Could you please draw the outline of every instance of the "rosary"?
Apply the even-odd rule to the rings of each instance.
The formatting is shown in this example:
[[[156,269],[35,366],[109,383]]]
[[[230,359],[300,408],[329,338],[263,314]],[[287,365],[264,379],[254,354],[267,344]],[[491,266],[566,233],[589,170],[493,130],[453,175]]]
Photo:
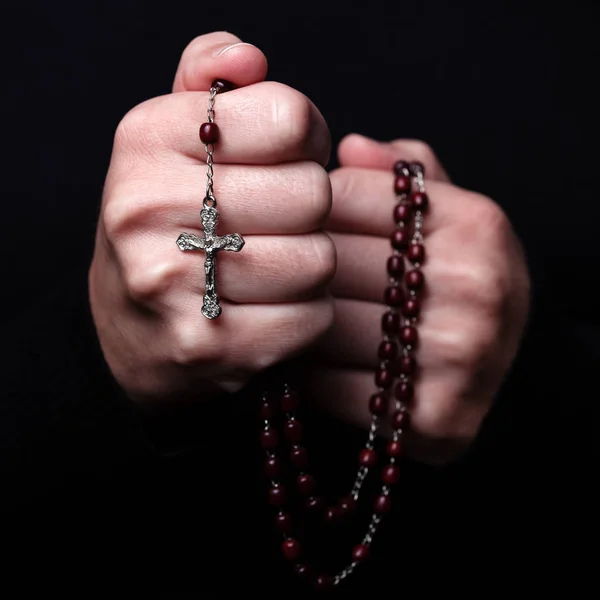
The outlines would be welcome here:
[[[417,323],[420,312],[424,277],[420,267],[425,257],[423,242],[423,217],[428,205],[424,182],[424,166],[420,163],[400,160],[393,167],[395,179],[393,185],[396,201],[392,211],[394,227],[390,237],[392,252],[386,265],[389,282],[384,294],[385,311],[381,319],[382,339],[378,349],[379,367],[374,376],[374,392],[368,400],[371,422],[364,448],[359,452],[357,476],[349,494],[327,508],[316,494],[316,481],[309,471],[307,451],[302,444],[302,425],[297,415],[299,396],[287,383],[276,397],[265,392],[261,400],[260,415],[264,425],[260,433],[260,443],[265,452],[264,473],[269,482],[268,500],[275,513],[275,525],[282,535],[281,548],[283,555],[292,565],[295,573],[318,589],[326,589],[339,584],[369,557],[371,544],[382,520],[392,507],[391,490],[400,477],[399,461],[403,453],[402,436],[411,422],[408,407],[414,397],[413,380],[417,367],[414,353],[418,342]],[[289,499],[282,481],[289,464],[296,489],[307,510],[322,512],[326,521],[348,518],[356,511],[365,479],[380,462],[375,445],[379,429],[384,419],[389,421],[393,433],[383,453],[388,462],[379,469],[381,486],[372,503],[372,514],[364,535],[349,552],[347,566],[336,574],[317,573],[305,561],[302,547],[294,532],[294,524],[288,509]],[[220,132],[214,120],[214,107],[216,95],[234,88],[228,81],[216,80],[211,85],[206,122],[201,125],[199,135],[207,155],[207,186],[201,214],[204,237],[183,233],[176,241],[182,251],[201,250],[205,252],[206,285],[201,313],[208,319],[216,319],[222,312],[216,287],[216,256],[219,250],[241,251],[245,241],[239,234],[215,235],[218,215],[213,189],[213,154]]]

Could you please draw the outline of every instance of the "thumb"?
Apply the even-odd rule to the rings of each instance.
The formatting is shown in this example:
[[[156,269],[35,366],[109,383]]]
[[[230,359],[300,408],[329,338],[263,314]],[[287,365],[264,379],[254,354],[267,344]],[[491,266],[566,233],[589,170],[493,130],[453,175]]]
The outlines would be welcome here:
[[[449,182],[450,178],[433,151],[426,143],[418,140],[401,139],[388,142],[382,142],[357,134],[351,134],[342,139],[338,148],[338,159],[341,166],[377,169],[391,171],[396,161],[400,160],[421,162],[425,168],[425,175],[428,179]]]
[[[214,79],[223,79],[234,83],[238,88],[265,80],[267,70],[267,60],[265,56],[257,47],[247,43],[243,43],[237,36],[227,32],[215,32],[196,37],[185,49],[180,60],[173,86],[173,92],[196,91],[208,91]]]

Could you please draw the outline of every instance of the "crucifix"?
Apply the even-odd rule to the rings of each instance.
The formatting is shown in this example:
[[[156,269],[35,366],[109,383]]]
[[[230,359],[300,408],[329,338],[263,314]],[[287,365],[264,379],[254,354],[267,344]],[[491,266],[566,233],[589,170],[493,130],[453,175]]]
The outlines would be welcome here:
[[[207,319],[215,319],[222,313],[216,288],[216,255],[221,250],[239,252],[243,247],[245,243],[242,237],[237,233],[219,236],[215,232],[218,219],[218,212],[215,207],[205,203],[204,207],[200,212],[205,236],[199,237],[192,234],[182,233],[177,240],[178,247],[183,251],[195,251],[204,250],[206,254],[205,259],[205,265],[206,283],[201,312]]]

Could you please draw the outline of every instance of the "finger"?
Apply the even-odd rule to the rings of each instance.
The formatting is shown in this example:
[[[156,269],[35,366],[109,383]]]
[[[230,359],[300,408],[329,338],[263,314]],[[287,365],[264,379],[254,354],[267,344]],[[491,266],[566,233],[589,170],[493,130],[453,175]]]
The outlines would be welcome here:
[[[242,42],[237,36],[227,32],[220,31],[200,36],[194,39],[185,49],[180,60],[173,86],[173,92],[194,91],[208,91],[214,79],[223,79],[231,82],[240,87],[246,86],[264,80],[267,72],[267,60],[264,54],[256,47],[250,44]]]
[[[450,178],[430,147],[422,141],[402,139],[389,142],[381,142],[356,134],[350,134],[341,141],[338,150],[339,163],[343,166],[348,166],[382,170],[391,172],[395,163],[399,160],[416,161],[421,162],[425,168],[425,178],[434,180],[449,182]]]
[[[273,164],[290,161],[311,160],[323,165],[327,165],[331,145],[329,131],[323,117],[316,107],[306,96],[287,86],[276,82],[262,82],[218,95],[215,106],[215,117],[220,133],[214,156],[214,163],[259,164]],[[132,109],[122,120],[116,132],[115,149],[133,160],[141,159],[154,164],[169,160],[173,153],[180,157],[205,162],[206,154],[198,135],[199,126],[206,120],[208,97],[207,92],[184,92],[151,99]]]
[[[331,186],[327,172],[313,161],[286,163],[269,167],[238,165],[216,165],[214,169],[215,192],[220,212],[219,231],[230,232],[238,231],[245,236],[253,234],[299,234],[322,229],[328,217],[331,205]],[[203,192],[206,182],[206,168],[202,165],[186,164],[175,166],[160,165],[148,171],[148,166],[138,172],[129,169],[120,176],[111,177],[110,200],[104,208],[103,220],[112,237],[122,237],[139,230],[162,230],[181,231],[198,227]]]

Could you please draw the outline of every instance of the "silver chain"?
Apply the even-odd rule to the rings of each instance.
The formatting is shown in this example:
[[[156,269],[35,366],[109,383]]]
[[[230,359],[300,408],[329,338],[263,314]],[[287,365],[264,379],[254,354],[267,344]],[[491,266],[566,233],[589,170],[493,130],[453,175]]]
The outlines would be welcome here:
[[[214,144],[205,144],[204,147],[207,157],[206,161],[207,165],[207,175],[206,194],[204,200],[204,206],[207,207],[211,206],[216,208],[216,199],[214,195],[213,185],[214,185],[213,179],[214,173],[213,164]],[[209,94],[207,114],[207,120],[209,123],[213,123],[215,118],[215,110],[214,112],[215,99],[219,89],[215,87],[211,87]]]

